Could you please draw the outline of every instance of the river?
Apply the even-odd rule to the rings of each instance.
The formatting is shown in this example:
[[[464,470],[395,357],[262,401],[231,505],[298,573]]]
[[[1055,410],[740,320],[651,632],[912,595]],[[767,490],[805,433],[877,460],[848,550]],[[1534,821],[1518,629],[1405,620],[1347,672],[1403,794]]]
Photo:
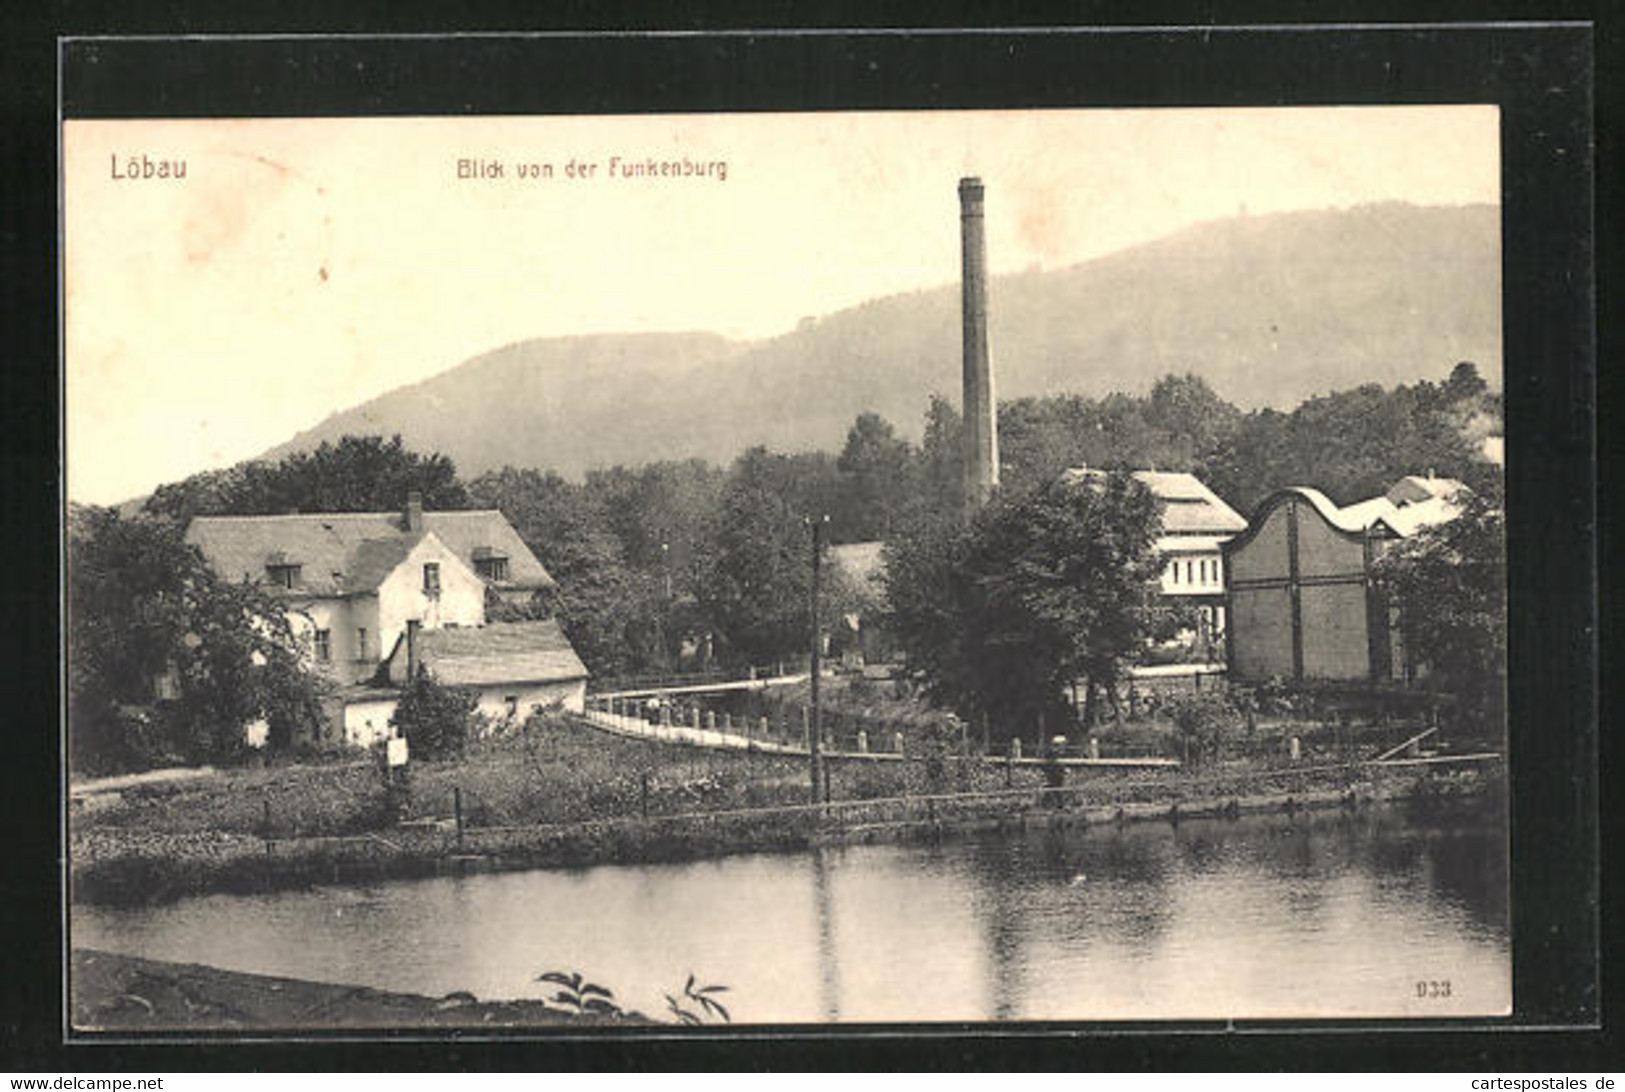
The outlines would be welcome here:
[[[1426,815],[1387,805],[1359,813],[1135,824],[1083,831],[950,839],[931,845],[865,845],[674,864],[495,873],[246,896],[218,895],[141,908],[75,907],[72,943],[157,959],[433,995],[468,989],[482,998],[546,997],[541,971],[578,971],[611,988],[625,1006],[668,1018],[663,993],[680,993],[688,976],[729,987],[718,995],[739,1022],[1186,1019],[1491,1015],[1509,1011],[1511,996],[1505,833],[1477,809]]]

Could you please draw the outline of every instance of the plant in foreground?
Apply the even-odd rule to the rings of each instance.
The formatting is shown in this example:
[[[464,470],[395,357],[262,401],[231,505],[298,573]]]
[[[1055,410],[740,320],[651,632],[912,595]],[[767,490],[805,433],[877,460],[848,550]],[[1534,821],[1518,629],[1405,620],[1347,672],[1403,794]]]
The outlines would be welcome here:
[[[588,1013],[612,1016],[624,1015],[623,1011],[614,1000],[612,991],[605,987],[585,981],[579,972],[566,973],[554,971],[539,975],[536,980],[556,984],[559,988],[550,1001],[582,1015]]]
[[[721,985],[696,986],[696,977],[691,973],[688,977],[681,1000],[671,994],[665,995],[669,1011],[686,1025],[702,1025],[712,1016],[724,1022],[731,1022],[731,1017],[727,1009],[711,995],[726,991],[728,987]]]
[[[619,1007],[610,988],[586,981],[579,972],[552,971],[537,976],[536,981],[553,983],[558,989],[548,1003],[578,1014],[592,1014],[610,1016],[637,1016]],[[698,1026],[714,1019],[731,1023],[729,1011],[711,995],[727,991],[727,987],[722,985],[697,986],[696,978],[691,972],[680,997],[668,993],[664,995],[670,1012],[683,1024]]]

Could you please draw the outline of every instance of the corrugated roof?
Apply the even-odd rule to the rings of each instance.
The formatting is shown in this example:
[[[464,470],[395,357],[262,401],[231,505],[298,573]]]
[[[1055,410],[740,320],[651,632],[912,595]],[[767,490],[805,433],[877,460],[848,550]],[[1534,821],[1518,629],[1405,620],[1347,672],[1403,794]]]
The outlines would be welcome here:
[[[1137,470],[1132,475],[1163,503],[1162,527],[1165,533],[1173,535],[1196,534],[1200,535],[1235,534],[1247,529],[1247,521],[1192,473]],[[1063,476],[1066,480],[1073,481],[1104,476],[1105,471],[1091,467],[1078,467],[1066,471]]]
[[[390,512],[251,516],[196,517],[188,528],[186,540],[198,547],[217,572],[228,579],[264,580],[269,559],[280,553],[286,563],[296,563],[301,567],[295,590],[304,594],[339,595],[372,591],[422,536],[405,531],[402,514]],[[506,580],[489,582],[498,587],[522,590],[552,587],[555,582],[501,513],[495,510],[423,512],[423,530],[431,532],[473,569],[476,549],[486,546],[492,555],[508,557]]]
[[[1280,491],[1260,504],[1261,512],[1278,493],[1293,493],[1308,501],[1331,525],[1347,533],[1359,534],[1381,525],[1402,537],[1408,537],[1425,527],[1447,522],[1459,515],[1461,496],[1466,487],[1450,479],[1422,479],[1408,478],[1403,481],[1423,481],[1439,487],[1430,498],[1416,503],[1397,504],[1386,495],[1372,498],[1340,508],[1319,491],[1308,487],[1291,487]]]
[[[423,631],[417,637],[419,658],[436,680],[446,685],[469,686],[566,681],[588,677],[588,672],[555,619],[537,621],[493,624],[475,628],[445,628]],[[396,647],[388,664],[391,679],[404,679],[405,638]]]

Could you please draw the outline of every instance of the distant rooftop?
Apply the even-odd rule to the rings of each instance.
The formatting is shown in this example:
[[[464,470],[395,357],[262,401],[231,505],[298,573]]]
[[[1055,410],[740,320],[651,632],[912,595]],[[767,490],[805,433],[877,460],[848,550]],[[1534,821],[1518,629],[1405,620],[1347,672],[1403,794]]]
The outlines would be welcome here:
[[[1248,522],[1192,473],[1136,469],[1131,475],[1163,503],[1162,528],[1164,535],[1232,535],[1245,530]],[[1103,478],[1107,472],[1094,467],[1076,467],[1063,472],[1063,481],[1079,481]]]

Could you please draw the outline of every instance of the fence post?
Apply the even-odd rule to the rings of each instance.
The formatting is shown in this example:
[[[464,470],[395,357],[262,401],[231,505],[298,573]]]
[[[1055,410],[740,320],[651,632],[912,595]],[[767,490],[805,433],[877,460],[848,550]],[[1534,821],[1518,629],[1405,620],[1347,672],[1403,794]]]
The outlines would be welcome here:
[[[810,710],[805,706],[799,707],[803,745],[807,750],[811,751],[812,747],[811,725]]]
[[[1011,788],[1013,781],[1013,748],[1007,748],[1004,765],[1005,781],[1006,788]]]
[[[759,717],[758,723],[759,731],[765,741],[770,735],[769,719],[765,714]]]
[[[1299,760],[1301,755],[1300,739],[1296,736],[1292,736],[1289,741],[1289,755],[1291,760],[1295,762]]]
[[[861,754],[868,754],[868,739],[866,730],[860,728],[857,733],[857,751]]]
[[[714,710],[707,710],[705,716],[705,727],[707,731],[715,732],[717,727],[716,720],[716,715]]]
[[[648,815],[649,781],[649,775],[647,769],[641,772],[640,785],[640,812],[642,818],[647,819]]]
[[[1022,757],[1022,744],[1019,737],[1013,737],[1010,743],[1010,756],[1015,760],[1020,760]]]
[[[1090,736],[1088,742],[1088,757],[1092,760],[1098,760],[1100,757],[1099,744],[1098,737]]]
[[[460,786],[454,786],[454,816],[457,846],[461,849],[464,841],[464,833],[462,798]]]
[[[268,843],[271,839],[271,807],[268,799],[262,799],[262,836]]]
[[[904,754],[904,739],[903,735],[900,731],[894,733],[894,743],[895,753],[901,756]]]

